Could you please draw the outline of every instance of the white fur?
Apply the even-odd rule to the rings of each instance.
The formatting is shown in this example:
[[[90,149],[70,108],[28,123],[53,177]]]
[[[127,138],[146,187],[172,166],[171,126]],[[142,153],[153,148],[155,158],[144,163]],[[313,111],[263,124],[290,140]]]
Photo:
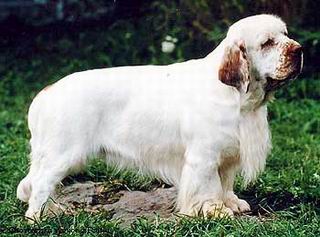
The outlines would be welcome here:
[[[179,212],[190,215],[198,215],[202,211],[206,216],[220,204],[224,211],[230,214],[229,206],[234,212],[251,209],[246,202],[237,198],[233,192],[233,181],[239,167],[247,182],[253,179],[263,170],[270,145],[266,105],[263,105],[265,76],[273,74],[280,54],[279,49],[273,49],[268,53],[259,53],[259,45],[270,33],[282,41],[290,40],[282,33],[286,31],[284,23],[278,18],[268,15],[258,15],[238,22],[230,28],[227,38],[210,54],[205,58],[164,66],[132,66],[93,70],[75,73],[64,78],[39,93],[33,101],[29,109],[28,122],[31,134],[31,166],[29,174],[21,182],[17,191],[18,198],[30,204],[26,216],[35,217],[54,190],[56,184],[69,174],[86,165],[89,156],[95,154],[104,154],[106,159],[122,167],[134,166],[144,171],[153,172],[179,189],[177,204]],[[219,79],[218,72],[226,45],[231,46],[239,40],[244,41],[253,68],[251,72],[252,82],[247,93],[222,83]]]

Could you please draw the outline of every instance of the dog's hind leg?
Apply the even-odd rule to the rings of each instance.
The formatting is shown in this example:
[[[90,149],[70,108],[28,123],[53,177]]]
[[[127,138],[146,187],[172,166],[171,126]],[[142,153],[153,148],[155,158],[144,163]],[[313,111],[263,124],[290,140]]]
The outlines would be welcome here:
[[[26,213],[26,217],[32,220],[39,219],[41,216],[43,210],[47,213],[48,206],[45,205],[49,198],[54,192],[56,185],[62,181],[70,172],[78,168],[78,164],[85,161],[80,154],[75,151],[71,149],[69,149],[61,153],[51,153],[44,156],[39,160],[38,169],[33,175],[30,179],[31,185],[31,193],[30,197],[28,201],[29,205],[28,209]]]

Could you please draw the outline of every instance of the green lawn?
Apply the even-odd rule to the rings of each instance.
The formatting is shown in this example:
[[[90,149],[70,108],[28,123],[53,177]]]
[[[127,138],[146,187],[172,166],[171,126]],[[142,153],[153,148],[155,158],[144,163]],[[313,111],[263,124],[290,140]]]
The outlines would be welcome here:
[[[253,208],[253,218],[238,217],[233,220],[207,220],[199,218],[189,219],[147,221],[143,219],[139,219],[129,227],[122,227],[119,222],[110,221],[109,213],[91,214],[81,213],[74,216],[59,216],[34,225],[27,225],[23,217],[26,210],[26,205],[17,200],[15,195],[17,184],[27,174],[29,148],[28,143],[29,135],[26,122],[26,115],[28,106],[36,92],[46,85],[71,72],[92,68],[112,65],[113,58],[117,58],[116,64],[134,64],[149,61],[155,63],[171,62],[173,59],[163,55],[160,61],[154,62],[158,52],[149,48],[150,54],[147,59],[142,60],[143,55],[133,53],[128,56],[129,50],[125,51],[123,56],[119,50],[111,57],[107,56],[109,52],[103,51],[104,47],[89,46],[78,51],[71,41],[63,39],[58,41],[49,48],[38,42],[39,52],[29,55],[28,51],[22,55],[17,50],[12,52],[7,49],[1,61],[0,102],[0,236],[7,236],[12,235],[19,236],[23,232],[23,236],[41,236],[65,234],[67,236],[97,236],[101,235],[108,236],[292,236],[320,236],[320,113],[319,90],[320,84],[317,78],[307,79],[300,79],[279,93],[280,98],[270,105],[269,114],[273,140],[273,150],[268,160],[266,170],[254,184],[246,188],[241,185],[240,178],[237,184],[237,192],[251,203]],[[97,162],[90,165],[88,171],[74,178],[99,181],[118,179],[134,190],[141,189],[145,190],[158,183],[151,178],[138,176],[131,172],[114,173],[111,168]]]

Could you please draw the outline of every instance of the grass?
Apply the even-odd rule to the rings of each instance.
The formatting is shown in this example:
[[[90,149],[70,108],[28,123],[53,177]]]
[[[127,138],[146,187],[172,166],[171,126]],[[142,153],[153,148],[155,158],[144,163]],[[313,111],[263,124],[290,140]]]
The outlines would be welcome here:
[[[1,75],[0,88],[0,228],[0,236],[57,236],[62,234],[66,236],[205,236],[320,236],[320,111],[319,94],[320,84],[317,78],[296,81],[290,87],[279,92],[280,99],[269,105],[269,114],[273,140],[273,150],[268,160],[266,170],[255,183],[246,188],[242,187],[241,182],[237,182],[236,191],[252,204],[254,217],[250,218],[239,217],[234,220],[207,220],[200,218],[183,218],[176,220],[157,220],[153,223],[141,218],[128,227],[123,227],[119,221],[111,221],[109,213],[89,214],[83,212],[72,216],[62,215],[31,226],[27,224],[23,217],[27,207],[15,198],[17,183],[27,174],[29,147],[28,143],[29,135],[26,122],[27,109],[36,92],[48,84],[72,72],[92,68],[122,64],[155,63],[163,63],[184,59],[181,55],[170,56],[162,55],[152,44],[144,54],[139,51],[130,53],[130,48],[135,48],[139,43],[122,33],[121,29],[115,29],[113,37],[120,39],[119,49],[113,53],[106,51],[107,46],[116,44],[110,37],[98,32],[90,32],[83,35],[84,41],[80,40],[77,44],[67,37],[47,41],[37,38],[30,50],[17,47],[5,49],[0,66]],[[74,178],[78,179],[100,181],[117,179],[133,190],[145,190],[157,184],[156,180],[129,172],[116,173],[110,168],[100,163],[96,162],[91,164],[86,172]],[[99,34],[105,42],[95,45],[93,34]],[[157,54],[160,59],[156,62]],[[122,48],[127,44],[127,49]],[[34,46],[38,46],[38,52]]]

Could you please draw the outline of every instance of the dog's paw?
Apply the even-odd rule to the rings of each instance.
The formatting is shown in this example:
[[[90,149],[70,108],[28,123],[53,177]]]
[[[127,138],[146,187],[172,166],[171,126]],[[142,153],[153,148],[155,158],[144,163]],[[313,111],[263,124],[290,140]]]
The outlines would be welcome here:
[[[42,206],[41,210],[35,210],[29,207],[26,213],[25,214],[25,218],[26,218],[28,223],[31,224],[35,223],[40,222],[48,217],[54,217],[63,213],[67,213],[68,210],[62,205],[61,204],[50,201],[47,202],[47,203]]]
[[[36,211],[30,208],[29,207],[25,214],[25,217],[28,223],[28,224],[32,224],[37,223],[41,221],[41,211]]]
[[[238,213],[249,212],[251,209],[249,204],[244,200],[238,198],[233,192],[229,192],[226,197],[224,201],[225,206],[231,209],[234,213]]]
[[[202,207],[201,213],[204,217],[211,218],[233,218],[234,214],[232,210],[232,209],[229,208],[225,206],[225,205],[222,201],[208,202],[210,201],[206,202],[205,202]]]
[[[216,200],[209,200],[211,201],[206,201],[200,206],[198,202],[198,205],[192,205],[192,208],[188,208],[181,210],[180,210],[178,214],[185,216],[195,217],[200,216],[207,218],[232,218],[234,215],[232,210],[226,207],[222,201]]]

